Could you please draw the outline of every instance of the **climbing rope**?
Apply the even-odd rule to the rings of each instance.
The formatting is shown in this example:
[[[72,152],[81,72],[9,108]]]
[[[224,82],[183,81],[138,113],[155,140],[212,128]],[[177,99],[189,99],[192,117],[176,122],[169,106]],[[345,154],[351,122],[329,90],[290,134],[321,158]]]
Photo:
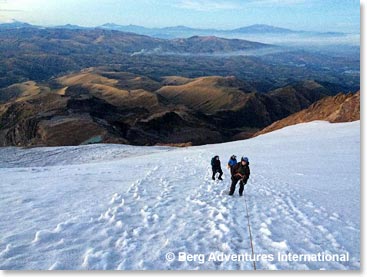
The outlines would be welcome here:
[[[246,211],[246,215],[248,223],[248,228],[249,232],[250,242],[252,252],[253,266],[254,270],[256,270],[256,266],[254,250],[253,243],[251,228],[250,223],[248,209],[247,203],[245,195],[245,193],[242,195],[244,196]]]

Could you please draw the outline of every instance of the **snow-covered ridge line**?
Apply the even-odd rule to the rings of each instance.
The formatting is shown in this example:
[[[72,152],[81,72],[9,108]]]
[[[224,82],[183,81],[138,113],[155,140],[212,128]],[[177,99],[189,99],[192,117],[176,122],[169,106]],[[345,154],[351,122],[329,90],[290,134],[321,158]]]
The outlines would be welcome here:
[[[0,168],[29,167],[41,167],[50,166],[71,165],[97,163],[102,163],[112,161],[116,161],[135,156],[143,156],[158,152],[174,150],[176,148],[171,147],[153,146],[155,147],[141,146],[120,145],[112,144],[98,144],[94,145],[75,146],[63,147],[52,147],[30,148],[30,149],[11,147],[0,148]]]

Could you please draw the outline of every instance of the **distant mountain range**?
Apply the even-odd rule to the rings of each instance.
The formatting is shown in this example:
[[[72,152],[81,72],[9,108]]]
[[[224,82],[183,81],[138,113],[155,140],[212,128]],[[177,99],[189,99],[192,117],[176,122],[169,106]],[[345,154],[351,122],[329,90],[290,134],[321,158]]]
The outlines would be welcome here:
[[[284,28],[277,27],[269,25],[261,24],[256,24],[239,28],[227,30],[212,29],[208,29],[192,28],[184,26],[178,26],[159,28],[148,28],[140,26],[134,25],[119,25],[111,23],[108,23],[97,27],[100,28],[109,29],[121,31],[136,32],[134,33],[142,34],[159,37],[184,37],[196,35],[215,35],[220,36],[240,34],[252,34],[257,35],[262,34],[266,35],[267,34],[277,35],[290,34],[306,35],[319,36],[327,36],[331,35],[336,36],[344,36],[346,33],[336,32],[314,32],[293,30]]]
[[[0,24],[0,29],[29,28],[48,28],[71,29],[95,29],[95,28],[112,30],[125,32],[129,32],[161,38],[182,38],[194,36],[225,36],[239,34],[252,34],[257,35],[261,34],[266,35],[266,34],[279,35],[289,35],[291,34],[307,36],[343,36],[347,34],[340,32],[316,32],[295,30],[262,24],[256,24],[235,29],[223,30],[211,28],[209,29],[193,28],[185,26],[177,26],[158,28],[150,28],[137,25],[120,25],[113,23],[108,23],[94,27],[85,27],[69,24],[50,27],[38,26],[14,20],[13,22]]]
[[[288,45],[282,46],[260,43],[244,39],[237,39],[221,38],[217,36],[193,36],[186,38],[178,38],[164,39],[127,32],[97,28],[82,28],[72,25],[68,25],[49,28],[29,26],[20,22],[14,22],[0,28],[0,88],[29,80],[42,81],[58,75],[80,70],[83,68],[111,64],[119,65],[119,70],[151,77],[159,80],[162,76],[177,75],[185,77],[195,77],[215,75],[224,76],[235,76],[243,80],[250,80],[255,86],[257,91],[265,92],[285,85],[290,82],[308,79],[317,80],[337,85],[332,91],[357,91],[359,87],[359,53],[347,56],[337,56],[300,50],[287,50]]]
[[[39,52],[46,53],[60,54],[66,47],[68,52],[78,52],[78,49],[73,49],[77,43],[79,49],[84,53],[92,50],[93,54],[108,48],[110,52],[123,53],[134,55],[147,53],[166,54],[164,53],[185,54],[212,54],[216,53],[221,54],[247,50],[271,47],[271,45],[239,39],[227,39],[214,36],[193,36],[188,38],[166,39],[156,38],[129,32],[123,32],[98,28],[94,29],[79,29],[72,25],[67,25],[51,28],[28,28],[18,27],[14,29],[10,29],[0,30],[0,37],[3,47],[10,45],[14,46],[7,49],[8,53],[18,50],[31,52],[33,55]],[[27,40],[28,48],[23,44]],[[16,26],[23,26],[17,23]],[[22,41],[18,40],[22,37]]]

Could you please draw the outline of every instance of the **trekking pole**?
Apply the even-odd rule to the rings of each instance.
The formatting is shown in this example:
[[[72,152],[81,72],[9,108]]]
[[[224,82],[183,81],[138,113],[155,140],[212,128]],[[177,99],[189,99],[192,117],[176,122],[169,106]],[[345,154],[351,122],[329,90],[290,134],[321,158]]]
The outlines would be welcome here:
[[[244,197],[246,210],[246,214],[248,225],[249,235],[250,239],[251,251],[252,249],[253,266],[254,270],[256,270],[256,266],[254,250],[253,243],[251,228],[250,223],[248,209],[246,198],[246,196],[244,192]]]

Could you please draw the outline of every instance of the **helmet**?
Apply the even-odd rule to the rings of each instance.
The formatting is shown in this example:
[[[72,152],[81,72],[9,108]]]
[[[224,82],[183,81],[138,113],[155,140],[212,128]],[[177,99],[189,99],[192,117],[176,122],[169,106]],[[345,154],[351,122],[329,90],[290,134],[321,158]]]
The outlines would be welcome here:
[[[249,163],[249,159],[246,157],[244,155],[241,159],[241,161],[245,161],[245,162]]]
[[[237,158],[236,155],[232,155],[231,158],[232,159],[236,159]]]

